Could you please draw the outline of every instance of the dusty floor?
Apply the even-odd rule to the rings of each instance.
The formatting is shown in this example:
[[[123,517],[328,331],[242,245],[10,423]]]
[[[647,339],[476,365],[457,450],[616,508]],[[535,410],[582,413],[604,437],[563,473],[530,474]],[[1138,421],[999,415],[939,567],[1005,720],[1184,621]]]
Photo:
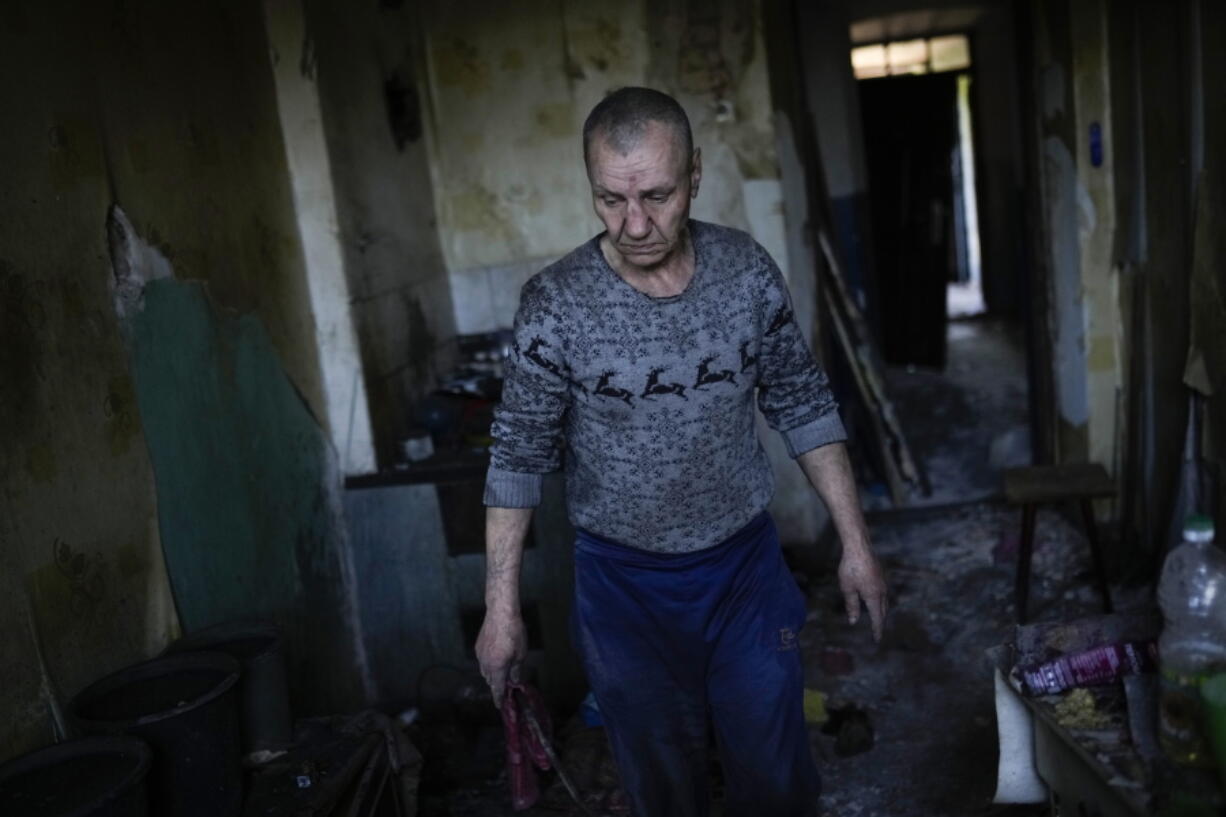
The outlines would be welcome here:
[[[869,525],[892,588],[892,610],[883,643],[873,645],[866,620],[849,629],[832,575],[818,566],[796,571],[810,598],[810,621],[802,636],[808,686],[825,694],[829,710],[851,705],[868,716],[873,744],[854,755],[840,756],[840,738],[813,726],[810,737],[824,783],[822,817],[956,817],[1048,814],[1046,806],[992,806],[997,756],[991,673],[984,660],[983,650],[1010,637],[1013,621],[1012,592],[1019,514],[998,501],[999,467],[1027,461],[1025,370],[1016,336],[999,324],[978,320],[951,325],[949,369],[944,373],[899,370],[888,373],[903,419],[933,484],[933,493],[910,508],[870,510]],[[1031,600],[1033,621],[1097,612],[1097,600],[1090,583],[1088,554],[1080,531],[1054,510],[1039,513]],[[465,784],[431,790],[422,799],[422,816],[508,814],[505,780],[499,775],[500,745],[496,723],[472,732],[463,756],[470,767]],[[623,813],[614,794],[616,780],[600,730],[583,729],[574,719],[558,734],[562,755],[596,814]],[[524,815],[580,814],[557,781],[547,777],[543,802]],[[1117,606],[1127,607],[1126,591],[1116,590]],[[865,732],[863,719],[842,738]],[[486,777],[472,765],[482,763]]]
[[[956,321],[949,324],[947,365],[943,371],[911,368],[892,368],[887,371],[887,385],[913,452],[932,489],[928,496],[912,496],[910,505],[938,505],[1000,495],[1000,469],[1030,463],[1026,366],[1020,327],[985,317]],[[865,496],[868,506],[887,504]]]

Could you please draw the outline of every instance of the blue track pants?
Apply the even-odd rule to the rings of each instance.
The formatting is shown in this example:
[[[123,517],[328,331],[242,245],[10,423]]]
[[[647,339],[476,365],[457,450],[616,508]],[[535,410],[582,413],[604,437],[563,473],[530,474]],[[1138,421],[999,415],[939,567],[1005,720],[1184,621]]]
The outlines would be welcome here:
[[[819,777],[811,757],[803,714],[803,681],[798,636],[806,618],[805,601],[784,563],[774,523],[765,512],[727,540],[711,548],[687,554],[658,554],[627,546],[580,531],[576,547],[575,636],[587,676],[601,710],[621,779],[636,817],[704,817],[708,814],[709,782],[707,755],[710,732],[714,732],[725,780],[726,817],[808,817],[816,814]]]

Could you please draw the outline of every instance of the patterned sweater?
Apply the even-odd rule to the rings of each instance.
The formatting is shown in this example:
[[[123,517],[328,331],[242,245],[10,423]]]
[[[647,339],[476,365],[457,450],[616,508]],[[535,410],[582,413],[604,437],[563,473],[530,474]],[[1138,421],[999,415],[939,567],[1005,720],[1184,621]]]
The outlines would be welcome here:
[[[533,507],[540,502],[542,475],[559,469],[564,459],[569,515],[575,526],[633,547],[660,552],[688,552],[713,546],[734,533],[767,507],[774,491],[774,476],[755,430],[754,397],[770,426],[782,434],[791,456],[846,438],[833,396],[796,323],[783,277],[766,251],[744,232],[692,220],[689,225],[696,261],[694,277],[682,294],[658,299],[640,292],[621,279],[604,259],[596,237],[530,279],[522,290],[501,404],[496,408],[484,504],[499,507]]]

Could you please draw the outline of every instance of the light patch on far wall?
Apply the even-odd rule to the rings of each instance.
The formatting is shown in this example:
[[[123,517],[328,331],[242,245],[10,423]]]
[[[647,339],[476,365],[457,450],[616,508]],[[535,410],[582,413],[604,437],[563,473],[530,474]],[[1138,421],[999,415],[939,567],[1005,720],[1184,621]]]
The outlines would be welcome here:
[[[1051,243],[1052,306],[1054,331],[1053,346],[1058,404],[1061,418],[1071,426],[1082,426],[1089,420],[1089,400],[1087,392],[1085,326],[1080,268],[1079,233],[1079,200],[1075,162],[1065,143],[1055,135],[1044,140],[1044,173],[1049,200],[1048,211],[1048,231]]]

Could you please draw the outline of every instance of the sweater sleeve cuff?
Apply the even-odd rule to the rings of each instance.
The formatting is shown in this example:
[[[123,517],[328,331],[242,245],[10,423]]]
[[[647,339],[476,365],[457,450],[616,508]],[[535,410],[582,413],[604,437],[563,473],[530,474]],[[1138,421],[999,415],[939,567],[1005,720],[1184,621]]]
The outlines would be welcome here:
[[[830,412],[806,424],[781,432],[789,454],[793,459],[810,450],[829,444],[846,441],[847,435],[837,411]]]
[[[488,469],[484,494],[484,505],[491,507],[518,508],[534,508],[541,503],[543,475],[539,474],[514,472],[501,469],[491,465]]]

